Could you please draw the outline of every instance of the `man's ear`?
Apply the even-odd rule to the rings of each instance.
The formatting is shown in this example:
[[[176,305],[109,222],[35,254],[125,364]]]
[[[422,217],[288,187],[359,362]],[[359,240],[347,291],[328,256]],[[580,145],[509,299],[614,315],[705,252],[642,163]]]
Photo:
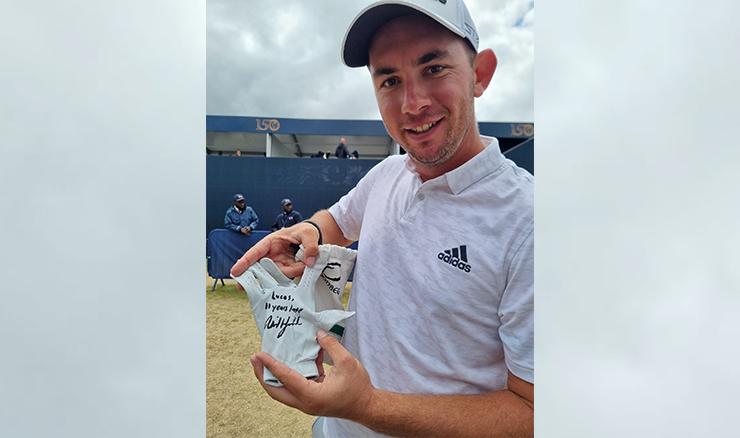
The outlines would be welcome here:
[[[487,88],[491,80],[497,66],[497,59],[494,53],[491,49],[486,49],[477,54],[473,65],[475,77],[475,97],[480,97]]]

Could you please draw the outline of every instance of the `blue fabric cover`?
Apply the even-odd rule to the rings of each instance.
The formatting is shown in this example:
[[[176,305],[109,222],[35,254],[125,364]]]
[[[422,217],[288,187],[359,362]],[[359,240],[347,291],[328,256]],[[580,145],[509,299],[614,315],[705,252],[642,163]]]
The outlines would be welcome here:
[[[207,267],[208,275],[215,279],[225,279],[230,278],[230,270],[236,261],[243,256],[246,251],[270,233],[266,231],[252,231],[250,236],[224,229],[215,229],[210,232],[207,242]]]

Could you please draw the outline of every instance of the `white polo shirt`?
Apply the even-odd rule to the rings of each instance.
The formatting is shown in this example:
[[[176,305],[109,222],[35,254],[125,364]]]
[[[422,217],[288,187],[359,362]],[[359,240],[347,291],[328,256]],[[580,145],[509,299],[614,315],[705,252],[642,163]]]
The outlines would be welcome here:
[[[346,238],[360,241],[348,310],[356,312],[344,331],[343,345],[364,365],[375,387],[395,392],[421,394],[471,394],[488,392],[506,388],[507,370],[526,381],[534,383],[534,177],[502,155],[496,138],[482,137],[486,149],[461,166],[441,176],[423,183],[405,155],[390,156],[373,168],[352,190],[329,209]],[[324,429],[326,436],[380,436],[357,423],[326,417]]]

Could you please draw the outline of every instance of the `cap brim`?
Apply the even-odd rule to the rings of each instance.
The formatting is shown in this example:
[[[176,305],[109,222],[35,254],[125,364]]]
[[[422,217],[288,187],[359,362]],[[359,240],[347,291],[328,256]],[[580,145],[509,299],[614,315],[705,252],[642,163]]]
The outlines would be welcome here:
[[[342,43],[342,62],[349,67],[361,67],[369,64],[369,48],[376,31],[393,19],[406,15],[423,15],[433,19],[460,37],[466,38],[462,33],[446,20],[430,12],[421,10],[418,5],[401,1],[379,2],[369,6],[358,14],[348,28]]]

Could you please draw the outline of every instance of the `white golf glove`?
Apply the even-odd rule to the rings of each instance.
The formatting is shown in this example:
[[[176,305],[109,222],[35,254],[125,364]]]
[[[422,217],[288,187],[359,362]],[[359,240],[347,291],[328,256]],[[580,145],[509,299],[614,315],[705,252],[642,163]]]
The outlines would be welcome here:
[[[329,251],[320,252],[314,267],[306,268],[298,285],[283,275],[271,259],[265,258],[250,267],[241,275],[233,278],[239,282],[248,294],[250,304],[262,341],[262,350],[309,379],[316,379],[319,374],[315,361],[320,349],[316,336],[318,330],[322,329],[328,332],[340,321],[352,316],[355,312],[333,309],[317,310],[314,290],[317,280],[327,266],[329,259]],[[266,384],[279,387],[283,384],[265,367],[263,379]]]
[[[315,288],[315,295],[316,311],[320,311],[332,309],[344,310],[344,307],[340,300],[344,291],[357,256],[357,251],[349,248],[329,244],[319,246],[319,258],[324,257],[324,253],[328,254],[328,262],[317,280]],[[336,324],[342,328],[336,328],[330,333],[341,339],[343,330],[346,325],[346,320],[342,320]],[[303,261],[303,245],[296,254],[296,261]]]

